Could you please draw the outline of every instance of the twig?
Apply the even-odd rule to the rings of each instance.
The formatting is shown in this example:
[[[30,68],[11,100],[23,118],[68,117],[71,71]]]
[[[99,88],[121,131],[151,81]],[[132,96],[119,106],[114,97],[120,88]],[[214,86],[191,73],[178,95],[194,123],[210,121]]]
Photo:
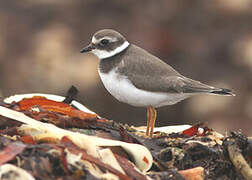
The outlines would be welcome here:
[[[236,167],[236,170],[241,173],[243,177],[247,180],[251,180],[252,178],[252,170],[246,161],[241,153],[241,151],[237,145],[234,140],[231,140],[231,141],[227,148],[228,150],[229,155],[230,159],[235,167]]]

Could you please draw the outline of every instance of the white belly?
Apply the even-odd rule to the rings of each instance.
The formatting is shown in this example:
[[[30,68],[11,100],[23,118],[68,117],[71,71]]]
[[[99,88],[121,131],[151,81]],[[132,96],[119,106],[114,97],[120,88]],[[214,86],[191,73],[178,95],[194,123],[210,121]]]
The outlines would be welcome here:
[[[133,106],[144,107],[150,106],[155,107],[159,107],[167,105],[171,105],[176,103],[190,96],[191,95],[186,95],[182,93],[180,94],[161,93],[155,92],[150,92],[136,88],[125,76],[121,76],[115,71],[117,70],[111,70],[108,74],[102,73],[98,70],[101,79],[105,87],[110,93],[112,95],[118,100],[122,102],[127,103]]]

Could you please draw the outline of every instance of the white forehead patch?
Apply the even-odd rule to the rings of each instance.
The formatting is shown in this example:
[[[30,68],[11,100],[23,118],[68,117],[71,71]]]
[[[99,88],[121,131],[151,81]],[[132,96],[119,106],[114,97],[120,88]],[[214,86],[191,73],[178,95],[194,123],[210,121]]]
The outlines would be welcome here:
[[[93,36],[91,42],[95,44],[99,41]]]
[[[101,50],[97,49],[94,49],[90,52],[92,53],[98,57],[99,59],[103,59],[111,57],[121,52],[126,49],[129,45],[129,42],[127,41],[125,41],[122,45],[111,51]],[[92,44],[93,42],[93,37],[92,39]]]

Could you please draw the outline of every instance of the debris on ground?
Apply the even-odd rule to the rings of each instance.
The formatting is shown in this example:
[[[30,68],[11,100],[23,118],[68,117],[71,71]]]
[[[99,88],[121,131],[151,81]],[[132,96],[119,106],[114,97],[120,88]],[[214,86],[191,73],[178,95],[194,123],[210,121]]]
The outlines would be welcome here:
[[[36,94],[17,95],[0,101],[0,179],[122,179],[169,179],[173,180],[228,179],[252,179],[252,139],[247,137],[240,132],[232,132],[226,137],[209,128],[202,123],[191,126],[178,126],[179,131],[173,126],[156,130],[153,138],[147,137],[143,128],[131,127],[101,117],[74,100],[77,90],[71,88],[66,98],[54,95]]]

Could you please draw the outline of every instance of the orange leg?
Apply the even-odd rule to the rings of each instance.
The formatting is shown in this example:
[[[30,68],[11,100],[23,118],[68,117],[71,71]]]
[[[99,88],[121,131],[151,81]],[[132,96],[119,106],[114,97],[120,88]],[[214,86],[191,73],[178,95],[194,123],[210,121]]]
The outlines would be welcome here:
[[[151,112],[151,107],[147,107],[147,123],[146,136],[149,136],[149,132],[151,117],[152,117]]]
[[[157,110],[156,112],[155,108],[151,107],[151,111],[152,111],[151,115],[152,115],[150,123],[151,129],[150,133],[150,137],[152,137],[154,132],[155,123],[157,115]]]

